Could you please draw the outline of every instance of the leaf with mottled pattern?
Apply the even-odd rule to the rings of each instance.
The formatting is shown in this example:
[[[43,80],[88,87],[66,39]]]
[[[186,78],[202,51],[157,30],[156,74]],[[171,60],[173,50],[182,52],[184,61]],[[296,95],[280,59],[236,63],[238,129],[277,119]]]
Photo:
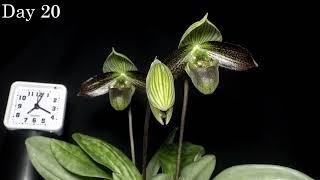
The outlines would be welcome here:
[[[166,174],[159,174],[151,178],[149,179],[151,180],[173,180],[174,178],[173,177]]]
[[[162,170],[162,172],[171,176],[175,176],[176,171],[176,167],[177,153],[178,145],[176,144],[168,144],[170,145],[165,145],[161,147],[160,152],[158,156],[161,166]],[[202,146],[196,145],[186,142],[182,144],[181,164],[181,169],[188,165],[189,164],[199,159],[204,153],[204,149]]]
[[[216,159],[214,155],[205,155],[198,160],[194,162],[189,164],[182,169],[180,175],[180,179],[183,180],[209,180],[214,170],[216,162]]]
[[[151,177],[155,176],[158,172],[160,168],[159,154],[161,153],[161,147],[165,146],[169,144],[172,144],[175,137],[176,136],[177,128],[175,128],[169,135],[167,138],[160,147],[157,151],[152,157],[147,166],[146,171],[146,178],[147,180],[151,179]]]
[[[253,164],[249,164],[247,165],[240,165],[231,167],[224,170],[216,176],[213,180],[259,180],[257,179],[266,180],[314,180],[314,179],[308,176],[303,173],[293,169],[285,167],[274,165]]]
[[[72,135],[73,138],[79,145],[92,159],[98,163],[107,167],[114,172],[118,174],[123,177],[127,177],[132,180],[142,180],[142,177],[138,170],[135,166],[125,154],[124,154],[118,149],[110,144],[99,139],[78,133],[76,133]]]
[[[81,177],[74,174],[73,174],[65,169],[58,163],[53,154],[50,147],[51,138],[48,138],[40,136],[34,136],[29,138],[25,141],[25,142],[29,159],[31,160],[32,164],[40,175],[45,179],[48,180],[82,180],[85,179]]]
[[[104,178],[108,179],[112,179],[112,177],[97,166],[78,146],[63,141],[52,139],[50,144],[52,153],[56,159],[64,168],[73,173],[78,175],[90,177]]]

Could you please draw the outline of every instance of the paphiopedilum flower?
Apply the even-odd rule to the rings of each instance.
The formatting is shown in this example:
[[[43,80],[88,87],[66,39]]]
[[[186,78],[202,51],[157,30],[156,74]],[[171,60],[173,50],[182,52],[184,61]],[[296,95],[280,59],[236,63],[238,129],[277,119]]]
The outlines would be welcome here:
[[[218,85],[219,81],[219,67],[223,67],[228,69],[240,71],[246,70],[257,66],[257,64],[252,57],[248,50],[238,45],[222,42],[222,35],[216,26],[207,19],[208,13],[201,20],[194,23],[186,30],[181,39],[177,51],[167,58],[168,64],[169,67],[175,77],[179,76],[185,70],[195,87],[203,94],[212,94]]]
[[[151,65],[146,79],[146,89],[147,95],[150,105],[151,110],[158,122],[159,122],[163,125],[168,124],[170,120],[172,115],[174,102],[175,100],[175,96],[174,81],[173,76],[170,70],[166,65],[159,61],[160,60],[155,59]]]
[[[113,108],[118,111],[123,110],[130,104],[133,95],[135,91],[136,87],[145,89],[145,75],[138,72],[136,67],[129,58],[122,54],[117,52],[112,47],[112,51],[107,58],[103,66],[103,74],[97,75],[91,78],[84,82],[81,86],[79,95],[94,97],[98,96],[103,95],[109,92],[109,96],[110,102]]]

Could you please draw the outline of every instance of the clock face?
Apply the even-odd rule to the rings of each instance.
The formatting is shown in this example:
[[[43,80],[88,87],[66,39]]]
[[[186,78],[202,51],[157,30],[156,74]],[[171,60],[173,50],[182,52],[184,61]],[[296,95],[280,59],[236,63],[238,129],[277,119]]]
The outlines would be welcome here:
[[[55,84],[40,83],[24,82],[14,82],[11,88],[4,122],[5,126],[9,129],[31,129],[51,131],[53,132],[58,131],[62,129],[65,110],[66,98],[66,89],[63,85]]]

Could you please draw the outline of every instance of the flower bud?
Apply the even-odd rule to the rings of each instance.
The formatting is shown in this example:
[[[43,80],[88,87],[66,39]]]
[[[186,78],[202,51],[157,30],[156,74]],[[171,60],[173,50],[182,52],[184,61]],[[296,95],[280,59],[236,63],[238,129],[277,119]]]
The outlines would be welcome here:
[[[171,72],[167,66],[159,61],[160,60],[155,59],[151,65],[146,79],[146,87],[147,95],[150,105],[152,111],[157,120],[162,124],[168,124],[170,120],[172,114],[175,97],[174,80]],[[163,118],[165,121],[164,123]]]

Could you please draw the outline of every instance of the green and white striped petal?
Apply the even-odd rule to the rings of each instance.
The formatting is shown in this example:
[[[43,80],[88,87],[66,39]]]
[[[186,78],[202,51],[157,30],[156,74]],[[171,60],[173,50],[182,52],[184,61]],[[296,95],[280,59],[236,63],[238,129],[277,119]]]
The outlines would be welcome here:
[[[222,36],[220,32],[216,26],[207,19],[208,13],[201,19],[201,20],[196,22],[193,24],[186,30],[181,39],[178,48],[180,48],[189,45],[199,45],[205,42],[214,41],[222,41]]]
[[[163,125],[168,124],[171,118],[175,99],[175,95],[174,82],[173,76],[169,68],[159,60],[155,59],[151,65],[146,79],[146,87],[147,95],[150,105],[152,112],[157,120]]]
[[[112,51],[107,58],[103,65],[103,71],[104,73],[109,72],[113,72],[124,73],[127,71],[137,71],[137,69],[136,67],[130,59],[126,56],[120,53],[116,52],[114,48],[112,48]]]

